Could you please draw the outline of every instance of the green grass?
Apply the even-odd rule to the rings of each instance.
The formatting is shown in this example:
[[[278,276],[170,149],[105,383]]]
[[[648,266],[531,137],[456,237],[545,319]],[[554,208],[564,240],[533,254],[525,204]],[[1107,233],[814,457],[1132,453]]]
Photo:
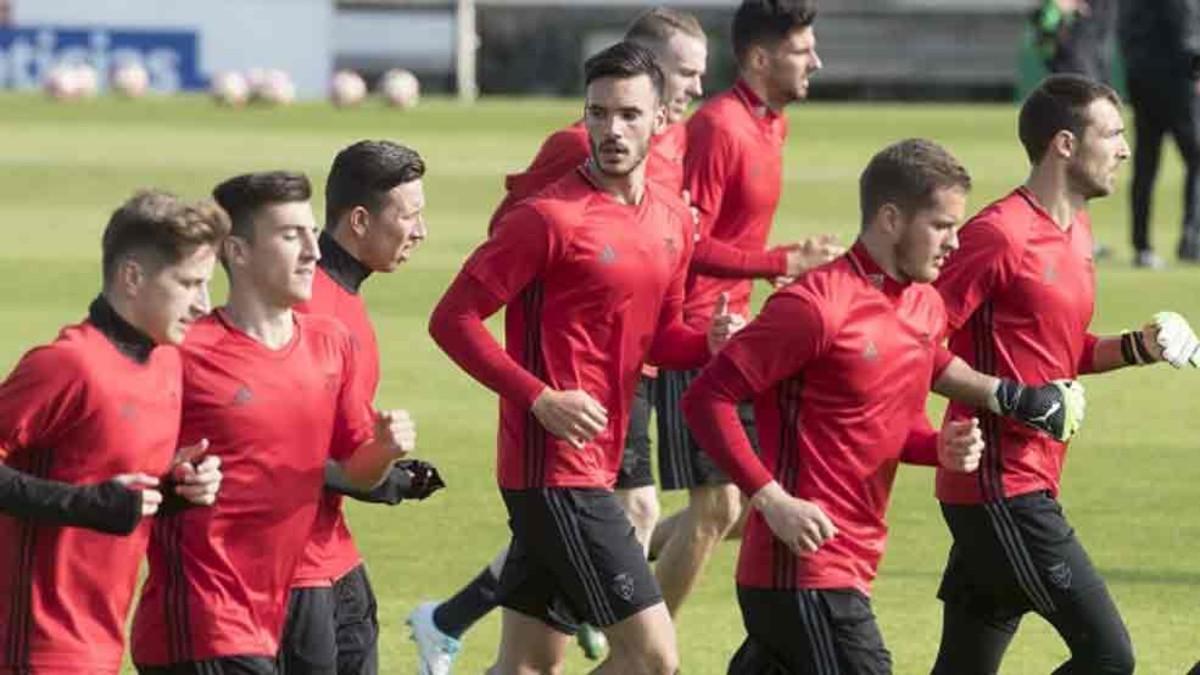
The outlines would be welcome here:
[[[52,338],[60,325],[80,319],[99,284],[98,239],[109,212],[138,186],[161,186],[191,197],[203,195],[221,178],[252,169],[287,168],[306,170],[319,186],[335,151],[360,138],[391,138],[414,145],[427,157],[430,238],[407,268],[392,276],[373,279],[365,290],[378,324],[384,369],[380,405],[408,407],[419,420],[421,454],[438,463],[451,487],[425,503],[386,508],[351,505],[351,518],[381,602],[383,673],[414,673],[413,652],[402,621],[420,599],[445,596],[474,575],[507,539],[504,511],[493,483],[496,398],[472,382],[438,352],[424,330],[429,310],[482,233],[501,192],[501,174],[522,167],[548,132],[573,120],[580,106],[575,101],[490,101],[470,109],[437,99],[405,114],[378,107],[339,112],[323,105],[303,105],[284,110],[223,110],[202,99],[91,102],[58,106],[33,97],[0,96],[0,218],[5,234],[0,253],[0,366],[9,367],[27,347]],[[1142,673],[1183,673],[1200,655],[1193,640],[1200,631],[1200,572],[1194,564],[1200,521],[1192,512],[1198,475],[1195,392],[1200,375],[1159,367],[1087,380],[1090,401],[1087,427],[1072,447],[1063,496],[1070,518],[1108,579],[1133,635]],[[1001,195],[1024,178],[1025,162],[1015,138],[1015,109],[1006,106],[812,105],[792,110],[784,193],[774,237],[778,242],[829,230],[851,239],[857,219],[857,175],[869,156],[886,143],[907,136],[927,136],[945,143],[975,175],[972,210]],[[934,597],[948,542],[932,494],[932,472],[905,468],[897,483],[891,511],[892,540],[874,595],[875,606],[899,674],[928,672],[938,640],[940,608]],[[1116,248],[1116,259],[1100,264],[1096,330],[1110,332],[1138,324],[1159,309],[1172,308],[1200,321],[1200,281],[1195,270],[1175,268],[1155,275],[1128,267],[1126,190],[1093,208],[1098,238]],[[677,624],[685,673],[720,673],[743,634],[731,584],[736,545],[725,545]],[[1004,673],[1047,673],[1064,658],[1064,647],[1043,620],[1028,617],[1005,662]],[[1178,225],[1181,171],[1172,152],[1160,182],[1155,220],[1163,252],[1171,252]],[[458,671],[477,673],[490,662],[498,637],[498,616],[491,616],[470,632]],[[572,652],[566,672],[583,672],[587,664]],[[663,511],[681,503],[671,494]]]

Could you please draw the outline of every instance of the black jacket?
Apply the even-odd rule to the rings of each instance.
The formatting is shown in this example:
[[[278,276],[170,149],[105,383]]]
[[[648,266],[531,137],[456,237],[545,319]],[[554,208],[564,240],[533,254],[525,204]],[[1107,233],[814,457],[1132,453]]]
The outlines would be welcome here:
[[[1180,76],[1200,78],[1200,0],[1121,0],[1118,27],[1122,54],[1128,71],[1132,76],[1154,78]]]

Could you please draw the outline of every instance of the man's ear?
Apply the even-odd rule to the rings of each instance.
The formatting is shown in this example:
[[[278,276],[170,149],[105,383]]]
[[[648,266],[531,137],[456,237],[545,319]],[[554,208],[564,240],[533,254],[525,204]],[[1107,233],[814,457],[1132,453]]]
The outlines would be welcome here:
[[[370,227],[370,212],[364,206],[358,205],[350,210],[342,226],[348,226],[357,238],[361,238],[365,237]]]
[[[147,277],[146,271],[143,265],[132,256],[127,256],[120,260],[114,273],[112,287],[121,295],[131,298],[136,298],[140,291]]]

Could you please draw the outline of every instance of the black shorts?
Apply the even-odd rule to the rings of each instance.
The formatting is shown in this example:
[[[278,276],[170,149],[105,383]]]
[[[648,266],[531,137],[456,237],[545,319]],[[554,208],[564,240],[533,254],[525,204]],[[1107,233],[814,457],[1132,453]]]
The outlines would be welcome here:
[[[377,603],[364,566],[359,565],[335,582],[331,587],[297,588],[291,591],[286,622],[279,657],[279,671],[281,675],[375,675],[378,671],[378,634]]]
[[[659,451],[659,471],[662,490],[688,489],[700,486],[729,484],[731,480],[703,450],[695,440],[687,427],[680,405],[684,392],[700,371],[673,371],[661,370],[656,385],[655,408],[657,416]],[[739,415],[753,448],[759,449],[752,404],[745,402],[739,405]]]
[[[163,666],[136,666],[139,675],[279,675],[274,659],[261,656],[232,656],[209,660],[185,662]]]
[[[513,538],[500,578],[498,594],[502,606],[537,619],[562,632],[573,634],[581,622],[600,627],[608,627],[662,601],[660,590],[624,510],[611,492],[603,489],[541,488],[525,490],[502,490]]]
[[[886,648],[867,597],[854,589],[824,589],[772,590],[738,586],[737,594],[748,636],[731,661],[728,670],[729,675],[889,675],[892,671],[891,656]]]
[[[651,463],[651,454],[650,421],[652,409],[652,399],[655,379],[643,375],[639,382],[631,408],[628,428],[621,466],[618,471],[615,489],[626,490],[651,486],[655,484]]]
[[[1066,519],[1058,502],[1045,492],[1036,492],[997,502],[978,505],[942,505],[943,514],[954,538],[938,595],[945,604],[942,641],[935,673],[994,673],[1024,614],[1035,611],[1053,624],[1072,652],[1072,672],[1105,673],[1132,672],[1133,655],[1127,630],[1105,584]]]

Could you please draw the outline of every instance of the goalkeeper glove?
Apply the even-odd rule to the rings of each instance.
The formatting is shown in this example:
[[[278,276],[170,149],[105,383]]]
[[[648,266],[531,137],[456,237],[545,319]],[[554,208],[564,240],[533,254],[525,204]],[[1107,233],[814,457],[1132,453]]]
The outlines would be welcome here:
[[[327,488],[363,502],[395,505],[404,500],[423,500],[446,485],[435,466],[431,463],[415,459],[406,459],[395,463],[388,475],[378,486],[368,491],[357,490],[347,485],[326,482]]]
[[[1162,358],[1176,368],[1182,368],[1189,364],[1193,367],[1200,367],[1200,341],[1186,319],[1176,312],[1159,312],[1153,316],[1152,325],[1157,329],[1156,342],[1162,350]]]
[[[1065,442],[1078,432],[1084,418],[1086,403],[1083,386],[1074,380],[1056,380],[1041,386],[1027,386],[1008,379],[1001,379],[989,401],[989,407],[994,413],[1015,419],[1029,426],[1047,433],[1061,442]]]

